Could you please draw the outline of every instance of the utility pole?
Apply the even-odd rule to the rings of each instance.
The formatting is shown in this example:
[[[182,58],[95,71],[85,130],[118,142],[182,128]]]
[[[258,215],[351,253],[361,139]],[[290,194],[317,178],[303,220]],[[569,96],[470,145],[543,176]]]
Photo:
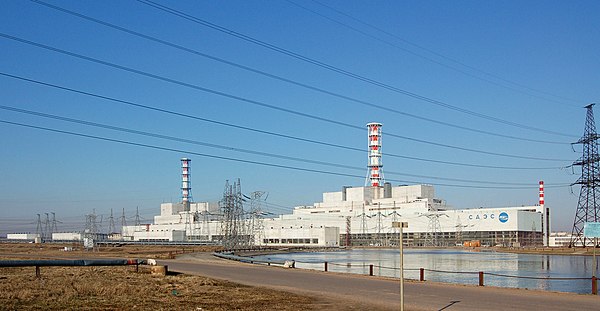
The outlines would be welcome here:
[[[400,311],[404,311],[404,270],[403,247],[403,228],[408,228],[408,222],[393,222],[391,227],[398,228],[399,228],[400,232],[399,246],[400,252]]]
[[[583,137],[573,144],[581,144],[583,149],[583,153],[580,159],[574,162],[571,166],[581,166],[581,176],[573,185],[577,184],[581,185],[580,193],[576,212],[572,232],[572,236],[569,247],[574,247],[579,243],[586,248],[586,238],[583,234],[584,224],[587,222],[600,222],[600,209],[599,204],[600,196],[598,192],[600,185],[600,157],[598,153],[598,136],[596,129],[593,112],[594,103],[586,106],[587,112],[585,125],[585,129]]]

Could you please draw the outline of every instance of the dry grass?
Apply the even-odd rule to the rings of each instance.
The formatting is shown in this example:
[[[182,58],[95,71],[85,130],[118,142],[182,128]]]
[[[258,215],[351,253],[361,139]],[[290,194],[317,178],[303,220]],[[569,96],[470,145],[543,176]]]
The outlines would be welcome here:
[[[138,245],[108,246],[99,247],[92,250],[85,250],[81,244],[40,244],[18,243],[7,243],[5,244],[0,244],[0,256],[6,256],[25,255],[32,258],[49,257],[108,257],[131,258],[161,258],[165,259],[177,254],[196,252],[211,252],[222,249],[217,246],[150,246]],[[69,247],[73,250],[68,252],[63,251],[65,247]]]
[[[41,278],[35,278],[35,267],[13,268],[0,268],[0,309],[5,310],[147,310],[311,310],[324,308],[311,298],[290,293],[261,288],[252,287],[196,276],[182,275],[152,276],[147,271],[135,272],[135,267],[41,267]],[[2,244],[0,248],[0,253],[6,254],[9,249],[14,248],[12,253],[21,258],[36,258],[58,254],[78,255],[74,252],[61,252],[57,246],[45,246],[40,250],[40,245],[10,245]],[[120,254],[141,252],[145,255],[149,255],[152,249],[136,249],[129,247],[115,252],[99,252],[104,255],[116,257]],[[0,256],[4,259],[15,259],[15,257]],[[160,248],[159,256],[165,253]]]

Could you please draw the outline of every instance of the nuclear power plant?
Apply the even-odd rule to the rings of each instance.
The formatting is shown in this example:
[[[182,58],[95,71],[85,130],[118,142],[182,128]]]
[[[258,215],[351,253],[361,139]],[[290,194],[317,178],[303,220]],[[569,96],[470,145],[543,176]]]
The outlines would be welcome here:
[[[340,186],[338,191],[324,192],[322,201],[309,206],[296,206],[290,214],[267,218],[263,212],[264,192],[256,191],[244,196],[239,179],[232,184],[227,180],[222,200],[218,202],[193,202],[191,194],[191,159],[181,158],[182,180],[182,202],[160,204],[160,215],[154,216],[153,224],[123,226],[122,235],[123,240],[160,242],[189,241],[220,243],[227,247],[266,246],[288,247],[297,246],[307,247],[368,246],[397,246],[400,232],[391,225],[397,221],[408,222],[403,239],[407,246],[524,246],[547,246],[550,233],[550,211],[544,204],[544,194],[543,181],[539,183],[539,204],[530,206],[510,206],[499,208],[454,209],[447,206],[444,200],[436,197],[434,186],[425,184],[411,185],[393,185],[384,179],[382,159],[382,123],[368,123],[368,160],[365,186]]]

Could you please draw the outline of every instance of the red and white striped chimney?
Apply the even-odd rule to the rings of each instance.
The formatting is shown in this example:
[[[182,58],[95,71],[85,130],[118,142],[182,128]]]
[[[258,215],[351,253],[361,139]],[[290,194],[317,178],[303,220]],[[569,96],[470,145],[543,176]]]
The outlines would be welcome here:
[[[191,159],[187,158],[182,158],[181,160],[182,172],[182,188],[181,186],[182,194],[182,202],[185,204],[189,203],[191,200]]]
[[[367,124],[368,132],[368,145],[369,149],[368,158],[368,172],[366,184],[368,186],[376,187],[383,186],[383,173],[382,169],[383,165],[381,161],[382,154],[381,149],[382,145],[381,140],[382,133],[381,129],[382,125],[381,123],[372,122]]]
[[[539,181],[539,205],[542,207],[544,207],[544,183],[543,181]]]

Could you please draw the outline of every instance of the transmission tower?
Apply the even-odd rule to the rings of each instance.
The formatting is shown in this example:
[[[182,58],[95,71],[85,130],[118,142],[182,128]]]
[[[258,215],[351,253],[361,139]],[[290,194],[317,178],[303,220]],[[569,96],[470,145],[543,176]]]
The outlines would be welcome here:
[[[53,232],[54,233],[57,232],[57,223],[61,222],[56,220],[56,216],[55,212],[51,212],[52,216],[51,233],[51,237]]]
[[[87,215],[86,216],[86,223],[85,227],[84,232],[85,235],[91,238],[96,239],[99,231],[99,227],[98,223],[97,216],[94,209],[92,213]]]
[[[377,216],[377,224],[376,228],[377,232],[377,245],[380,246],[384,246],[384,239],[382,235],[383,226],[382,219],[381,206],[379,202],[378,206],[377,211],[378,209]]]
[[[210,241],[211,240],[209,224],[209,206],[207,205],[205,210],[202,213],[202,220],[201,235],[206,238],[204,238],[205,240]]]
[[[600,158],[598,152],[598,136],[596,129],[593,113],[593,108],[594,104],[586,105],[587,112],[584,135],[575,144],[581,144],[583,151],[581,158],[573,163],[573,166],[581,166],[582,171],[581,176],[573,185],[577,184],[581,185],[580,193],[572,231],[572,236],[569,247],[574,247],[579,243],[586,248],[586,237],[583,236],[583,229],[586,222],[599,222],[599,208],[598,204],[600,199],[598,192],[598,188],[600,184]]]
[[[120,218],[121,222],[121,229],[120,231],[122,235],[123,233],[123,226],[124,228],[127,224],[126,223],[125,208],[122,208],[122,214]]]
[[[36,235],[43,239],[44,235],[42,223],[41,219],[41,215],[39,214],[37,214],[37,220]]]
[[[111,207],[110,212],[109,221],[109,225],[108,232],[106,233],[110,234],[115,233],[115,224],[113,214],[113,210]]]
[[[393,227],[392,225],[391,230],[392,236],[391,240],[395,240],[397,244],[398,242],[399,244],[399,228]],[[392,224],[395,222],[399,221],[398,218],[402,216],[397,212],[394,202],[394,209],[392,213],[388,214],[388,216],[392,216]]]
[[[240,246],[245,242],[243,237],[244,233],[242,215],[243,217],[243,200],[241,192],[241,183],[239,179],[232,185],[230,185],[227,179],[222,200],[220,203],[223,217],[221,232],[222,234],[222,240],[223,246],[227,249],[234,249]]]
[[[461,221],[460,216],[457,216],[456,227],[455,239],[455,243],[457,246],[460,242],[461,245],[463,242],[463,226]]]
[[[49,239],[51,236],[51,234],[49,238],[50,226],[51,226],[50,222],[49,213],[45,213],[46,217],[44,222],[44,226],[43,237],[45,239]]]
[[[186,238],[188,241],[191,237],[192,239],[193,231],[193,226],[192,221],[193,223],[193,217],[192,213],[188,210],[189,211],[184,211],[185,215],[185,227],[184,231],[185,231]]]
[[[367,216],[365,212],[365,205],[363,202],[362,206],[361,221],[361,243],[366,243],[367,237]]]
[[[264,232],[263,215],[264,212],[262,207],[263,203],[267,198],[263,199],[263,196],[267,193],[263,191],[255,191],[250,194],[250,213],[251,219],[250,224],[250,228],[249,232],[254,236],[250,238],[250,245],[254,245],[254,242],[257,241],[261,242],[264,236]]]
[[[445,214],[441,214],[437,212],[431,212],[419,215],[428,218],[429,222],[428,223],[428,229],[426,235],[424,246],[435,247],[440,246],[439,240],[439,236],[441,232],[441,226],[439,218],[442,216],[450,217]]]
[[[139,212],[139,207],[136,206],[135,224],[135,226],[140,226],[141,224],[141,222]]]

